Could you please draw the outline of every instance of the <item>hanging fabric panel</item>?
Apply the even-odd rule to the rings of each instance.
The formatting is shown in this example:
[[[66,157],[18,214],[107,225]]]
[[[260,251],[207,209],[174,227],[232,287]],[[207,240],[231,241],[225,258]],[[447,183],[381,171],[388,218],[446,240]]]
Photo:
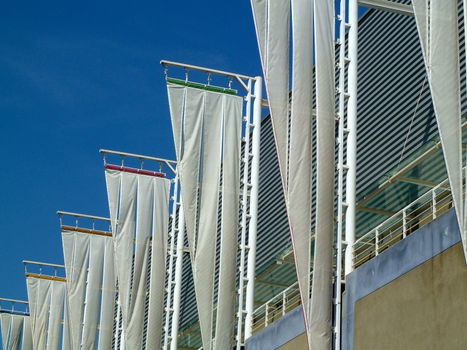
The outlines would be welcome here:
[[[29,306],[34,349],[41,350],[46,349],[47,341],[47,329],[48,317],[51,293],[50,292],[52,281],[43,280],[32,278],[27,278],[27,289]]]
[[[104,246],[103,272],[102,281],[102,296],[100,312],[99,339],[99,349],[107,349],[111,348],[113,335],[113,328],[115,308],[116,300],[115,301],[116,287],[116,279],[114,269],[114,258],[113,243],[112,239],[105,239]]]
[[[462,176],[462,139],[460,90],[459,44],[457,0],[431,0],[428,7],[428,1],[414,0],[413,4],[415,16],[427,69],[434,109],[436,114],[439,132],[454,204],[460,228],[466,261],[467,261],[467,239],[463,221]]]
[[[152,226],[151,259],[149,299],[147,342],[146,349],[156,349],[160,346],[162,337],[164,305],[164,289],[160,287],[165,285],[167,245],[168,237],[168,221],[169,203],[170,185],[168,181],[154,181],[153,211]]]
[[[222,189],[221,232],[220,254],[221,258],[220,263],[219,283],[215,345],[215,349],[227,349],[231,347],[233,337],[232,330],[232,322],[235,317],[234,309],[236,301],[235,276],[236,278],[237,237],[239,229],[238,222],[240,187],[241,138],[241,129],[242,101],[238,98],[226,98],[224,102],[223,129],[223,156]]]
[[[84,307],[86,288],[87,272],[89,264],[89,239],[88,235],[69,232],[62,232],[62,240],[64,256],[65,268],[67,278],[68,302],[68,319],[70,330],[71,341],[73,349],[81,349],[82,330],[84,319]]]
[[[317,186],[315,242],[312,286],[310,328],[310,338],[312,349],[330,349],[332,345],[332,270],[334,225],[334,190],[335,168],[335,83],[334,60],[335,56],[334,47],[334,3],[327,0],[315,0],[315,21],[316,83],[317,145]]]
[[[70,332],[68,318],[69,320],[68,313],[69,315],[68,304],[66,298],[66,291],[65,293],[64,307],[63,318],[63,329],[61,349],[72,349]]]
[[[200,166],[200,151],[203,117],[203,104],[204,96],[200,94],[194,89],[187,89],[181,86],[168,84],[168,88],[169,104],[176,148],[177,158],[179,160],[177,169],[180,177],[180,182],[186,184],[180,188],[184,203],[184,215],[186,223],[188,243],[191,250],[195,251],[195,239],[198,205],[198,199],[197,194]],[[185,96],[184,100],[179,96]],[[178,105],[183,102],[182,106]],[[184,111],[179,114],[179,111]]]
[[[181,193],[183,200],[187,226],[187,231],[193,267],[193,272],[199,319],[204,349],[212,349],[213,329],[215,329],[215,349],[229,348],[233,338],[232,332],[234,317],[236,250],[238,230],[239,171],[240,157],[239,152],[241,125],[242,101],[240,97],[210,92],[203,90],[168,84],[168,95],[177,154]],[[220,276],[218,281],[214,281],[219,203],[219,188],[222,161],[224,166],[223,181],[223,192],[221,214],[221,227]],[[213,327],[213,317],[214,293],[216,282],[218,287],[217,306],[217,326]]]
[[[113,254],[112,239],[108,237],[71,231],[62,231],[62,236],[67,283],[68,317],[73,349],[88,348],[97,348],[96,340],[99,334],[99,343],[110,344],[112,339],[112,330],[115,305],[115,279],[113,271]],[[110,318],[110,326],[105,323]],[[104,284],[108,280],[108,287]],[[99,317],[101,323],[98,327]],[[105,259],[109,260],[106,265]]]
[[[8,347],[3,349],[5,350],[13,350],[20,349],[21,337],[22,329],[23,331],[24,316],[16,315],[11,315],[10,336],[9,334]]]
[[[103,270],[103,261],[105,249],[105,240],[111,240],[103,236],[93,235],[88,235],[89,243],[89,262],[86,292],[86,301],[84,317],[82,344],[82,349],[92,349],[97,348],[97,344],[99,311],[101,304],[101,286]]]
[[[22,343],[22,350],[33,350],[32,336],[31,329],[30,318],[29,316],[25,316],[23,322]]]
[[[265,80],[270,112],[272,119],[276,145],[281,171],[282,178],[285,188],[287,185],[289,110],[289,50],[290,0],[264,1],[266,0],[252,0],[252,5],[261,58]]]
[[[43,350],[41,349],[53,350],[57,350],[64,334],[65,334],[64,328],[68,328],[67,320],[63,318],[64,314],[65,297],[66,291],[66,286],[64,282],[28,277],[27,282],[28,297],[30,312],[32,336],[34,349]],[[67,343],[65,338],[63,343]]]
[[[2,339],[3,350],[20,350],[21,338],[23,330],[24,318],[28,316],[3,313],[0,316],[0,323]]]
[[[148,267],[150,237],[151,229],[153,206],[153,195],[152,182],[153,178],[148,176],[137,176],[127,173],[122,173],[122,184],[125,178],[133,178],[137,179],[136,229],[135,233],[131,232],[131,238],[136,237],[134,247],[133,274],[133,280],[130,288],[131,292],[129,308],[125,317],[128,321],[126,332],[126,341],[127,347],[131,349],[142,348],[142,340],[144,316],[144,307],[147,288],[146,284]],[[134,215],[130,215],[130,220],[134,220]]]
[[[293,0],[292,5],[292,23],[293,45],[292,76],[291,117],[289,163],[289,177],[287,199],[292,238],[296,263],[297,277],[304,307],[305,324],[308,324],[309,314],[311,243],[311,237],[312,163],[312,116],[313,98],[312,94],[313,70],[312,64],[313,58],[313,1],[305,0]]]
[[[4,313],[0,314],[0,323],[2,339],[2,343],[3,349],[6,349],[8,343],[8,339],[10,326],[10,315],[8,314]]]
[[[201,147],[201,166],[199,200],[200,204],[198,237],[195,251],[194,264],[194,275],[197,303],[203,340],[203,344],[209,344],[206,349],[211,349],[214,295],[215,252],[217,231],[220,177],[221,159],[222,100],[222,95],[207,93],[201,90],[194,90],[187,93],[187,110],[200,108],[204,109],[203,124],[203,131]],[[190,95],[204,96],[204,98],[189,99]],[[196,103],[200,102],[203,106],[190,106],[192,101]],[[184,187],[183,182],[180,187]],[[185,120],[187,123],[188,115]]]
[[[52,282],[51,287],[50,305],[48,322],[47,343],[47,349],[59,349],[61,337],[63,331],[62,324],[64,312],[65,295],[66,289],[66,284],[62,282]]]
[[[111,212],[111,221],[116,223],[114,237],[115,257],[125,340],[125,347],[129,349],[144,349],[154,345],[158,348],[161,340],[161,329],[153,330],[153,325],[161,324],[163,315],[163,296],[165,284],[165,270],[166,242],[161,247],[160,242],[167,238],[168,212],[169,180],[156,177],[106,169],[106,175],[109,199],[109,208],[115,208]],[[149,266],[151,237],[156,227],[166,225],[165,231],[159,231],[154,239],[153,245],[157,243],[152,255],[151,270]],[[150,316],[146,311],[145,306],[147,298],[151,299],[151,295],[157,295],[156,300],[157,305],[150,301]],[[149,320],[146,341],[145,347],[143,341],[144,322],[147,316]],[[148,285],[148,273],[152,275]],[[153,276],[157,280],[152,282]],[[106,323],[110,325],[110,318]],[[159,203],[162,199],[165,203]],[[164,221],[159,219],[165,217]]]

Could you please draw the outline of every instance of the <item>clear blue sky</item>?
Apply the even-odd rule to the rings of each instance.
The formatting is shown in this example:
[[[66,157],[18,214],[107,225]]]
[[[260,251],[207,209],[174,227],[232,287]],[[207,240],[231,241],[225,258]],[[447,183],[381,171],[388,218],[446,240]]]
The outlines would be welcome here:
[[[108,212],[102,161],[98,153],[100,147],[170,158],[174,156],[164,80],[159,60],[163,58],[253,75],[260,74],[260,65],[249,1],[210,1],[201,2],[185,1],[112,2],[94,1],[17,1],[3,2],[0,14],[0,134],[1,164],[0,181],[2,185],[0,205],[0,297],[27,299],[22,263],[23,259],[62,263],[61,241],[56,210],[62,210],[106,216]]]

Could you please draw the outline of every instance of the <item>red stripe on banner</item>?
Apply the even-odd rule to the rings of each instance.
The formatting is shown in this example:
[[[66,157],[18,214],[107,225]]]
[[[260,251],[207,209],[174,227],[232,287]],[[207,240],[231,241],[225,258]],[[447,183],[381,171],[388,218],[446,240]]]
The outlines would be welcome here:
[[[163,178],[167,177],[165,173],[157,172],[147,170],[132,168],[120,166],[112,165],[105,165],[104,168],[110,170],[114,170],[131,173],[151,176]]]

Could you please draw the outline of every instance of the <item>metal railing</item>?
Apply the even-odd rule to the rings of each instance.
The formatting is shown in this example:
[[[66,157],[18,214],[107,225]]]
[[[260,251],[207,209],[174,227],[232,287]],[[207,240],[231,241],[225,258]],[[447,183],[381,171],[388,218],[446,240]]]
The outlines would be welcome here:
[[[446,212],[453,207],[453,203],[448,178],[422,195],[389,218],[359,238],[354,245],[354,253],[353,262],[354,268],[358,267],[365,263],[417,230],[431,222]],[[301,304],[299,288],[297,281],[256,309],[253,314],[253,333],[256,333],[280,318]]]
[[[280,318],[290,311],[291,311],[301,304],[300,292],[297,281],[295,283],[285,289],[279,294],[270,299],[265,303],[253,311],[253,333],[256,333],[267,326]]]
[[[21,315],[29,315],[29,313],[28,302],[14,299],[2,298],[0,298],[0,313],[7,313]]]
[[[355,268],[360,266],[401,240],[410,234],[434,220],[453,206],[451,193],[447,179],[430,190],[405,207],[385,221],[358,239],[354,245],[354,251],[353,264]]]

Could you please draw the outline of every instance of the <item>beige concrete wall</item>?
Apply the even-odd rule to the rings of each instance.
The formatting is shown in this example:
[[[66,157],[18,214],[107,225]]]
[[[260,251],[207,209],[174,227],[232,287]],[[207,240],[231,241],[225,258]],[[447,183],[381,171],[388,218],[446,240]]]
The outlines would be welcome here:
[[[405,274],[387,285],[358,301],[355,307],[354,349],[358,350],[421,349],[445,350],[467,349],[467,268],[460,243]]]
[[[288,342],[279,348],[277,349],[280,350],[307,350],[307,346],[306,337],[304,333]]]

